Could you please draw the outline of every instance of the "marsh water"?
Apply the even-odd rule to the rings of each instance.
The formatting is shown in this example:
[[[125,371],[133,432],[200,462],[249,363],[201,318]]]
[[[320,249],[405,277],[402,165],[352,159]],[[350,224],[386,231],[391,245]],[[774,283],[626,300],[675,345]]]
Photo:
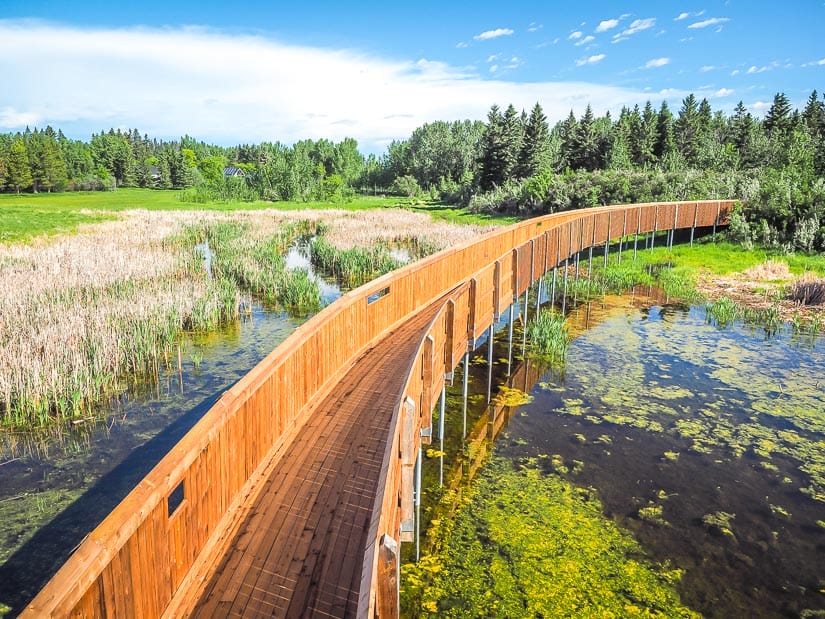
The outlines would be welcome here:
[[[596,489],[606,516],[634,534],[652,560],[685,570],[678,590],[685,604],[709,617],[804,616],[806,610],[825,612],[825,377],[825,340],[793,336],[788,329],[772,336],[737,324],[722,330],[709,323],[703,308],[670,304],[663,298],[633,295],[578,306],[568,314],[573,338],[564,372],[543,370],[529,360],[518,361],[522,333],[516,324],[513,371],[534,400],[525,406],[507,408],[504,421],[485,422],[484,410],[488,373],[485,341],[471,354],[469,432],[499,438],[489,449],[516,464],[528,458],[543,464],[547,475],[562,475],[577,485]],[[181,348],[182,372],[175,365],[155,381],[139,382],[110,403],[99,422],[83,424],[61,435],[32,440],[7,435],[0,451],[0,601],[17,610],[43,585],[77,545],[227,389],[292,332],[303,320],[253,303],[252,316],[217,333],[188,337]],[[462,368],[448,394],[446,466],[461,449],[461,425],[454,412],[460,409]],[[505,380],[507,361],[507,323],[501,321],[494,342],[494,384]],[[309,268],[305,248],[297,246],[287,258],[292,268]],[[425,489],[436,488],[438,471],[431,460],[425,470]],[[335,284],[321,280],[325,303],[341,294]]]
[[[825,338],[793,335],[788,327],[775,334],[737,324],[721,330],[709,322],[704,308],[667,303],[665,299],[632,296],[579,306],[567,316],[573,338],[563,371],[534,368],[521,369],[515,386],[529,393],[533,401],[508,411],[505,425],[491,450],[517,467],[524,462],[537,463],[547,475],[560,475],[578,487],[595,489],[602,503],[605,516],[633,534],[653,562],[685,570],[677,589],[684,603],[707,617],[796,617],[825,616]],[[485,350],[480,350],[470,374],[477,401],[486,387]],[[504,329],[496,336],[495,373],[502,375],[507,337]],[[447,414],[448,423],[457,410],[455,387]],[[437,479],[429,475],[432,493],[437,495]]]
[[[5,603],[14,613],[41,588],[89,532],[120,502],[183,435],[198,421],[223,392],[239,380],[307,318],[252,302],[248,316],[214,333],[187,335],[181,343],[180,366],[177,359],[154,380],[134,380],[129,388],[97,411],[97,418],[65,430],[38,437],[6,434],[0,437],[0,617]],[[312,273],[305,243],[298,243],[286,255],[289,268],[302,268],[318,279],[324,305],[341,295],[339,286]],[[211,256],[207,246],[200,249],[207,267]]]

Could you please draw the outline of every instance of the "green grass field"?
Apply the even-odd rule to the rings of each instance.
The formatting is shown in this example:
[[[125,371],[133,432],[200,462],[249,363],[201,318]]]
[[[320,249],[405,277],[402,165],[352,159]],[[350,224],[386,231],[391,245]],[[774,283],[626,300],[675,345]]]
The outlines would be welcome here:
[[[463,209],[440,204],[392,197],[359,196],[350,202],[217,202],[198,204],[180,201],[180,191],[167,191],[140,189],[121,189],[108,192],[78,192],[27,194],[0,194],[0,242],[24,241],[38,236],[74,232],[79,225],[98,222],[116,218],[118,212],[133,209],[162,210],[202,210],[226,212],[244,210],[275,209],[280,210],[339,209],[354,211],[378,208],[402,208],[430,214],[433,219],[462,224],[513,223],[516,218],[471,213]]]

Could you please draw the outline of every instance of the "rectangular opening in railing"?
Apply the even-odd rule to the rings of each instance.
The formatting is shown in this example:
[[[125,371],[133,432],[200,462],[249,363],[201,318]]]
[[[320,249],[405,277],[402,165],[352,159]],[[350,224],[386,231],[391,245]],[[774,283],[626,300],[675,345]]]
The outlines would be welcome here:
[[[183,503],[185,498],[184,485],[184,481],[181,481],[172,491],[167,498],[167,514],[170,520]]]
[[[390,293],[390,287],[386,287],[372,294],[367,297],[367,305],[371,304]]]

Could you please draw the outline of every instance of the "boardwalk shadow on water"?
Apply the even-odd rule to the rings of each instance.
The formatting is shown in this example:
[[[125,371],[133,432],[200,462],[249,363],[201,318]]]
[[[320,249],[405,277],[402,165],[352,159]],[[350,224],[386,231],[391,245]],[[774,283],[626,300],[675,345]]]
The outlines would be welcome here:
[[[77,500],[43,527],[0,567],[0,603],[12,607],[11,616],[19,614],[69,557],[86,536],[97,526],[196,423],[220,397],[222,391],[205,398],[155,436],[129,454],[120,464],[104,475]]]

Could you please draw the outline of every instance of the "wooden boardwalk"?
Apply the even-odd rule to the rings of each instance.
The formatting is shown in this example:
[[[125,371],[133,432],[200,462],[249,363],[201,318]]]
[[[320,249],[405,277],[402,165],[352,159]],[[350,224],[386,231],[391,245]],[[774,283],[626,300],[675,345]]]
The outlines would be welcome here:
[[[352,291],[311,318],[227,392],[87,538],[23,612],[23,617],[171,617],[190,616],[241,617],[398,617],[399,543],[414,541],[416,466],[422,447],[433,436],[432,413],[448,376],[509,305],[552,268],[566,272],[569,261],[586,249],[600,246],[606,263],[609,252],[635,252],[648,241],[672,244],[676,229],[712,232],[727,222],[734,202],[721,200],[621,205],[558,213],[513,224],[406,266]]]
[[[179,591],[172,605],[175,614],[209,617],[349,617],[356,616],[363,561],[363,550],[368,544],[367,535],[392,416],[408,373],[408,367],[439,305],[431,305],[364,353],[322,402],[286,449],[272,454],[258,483],[211,554],[205,557],[190,589]]]

